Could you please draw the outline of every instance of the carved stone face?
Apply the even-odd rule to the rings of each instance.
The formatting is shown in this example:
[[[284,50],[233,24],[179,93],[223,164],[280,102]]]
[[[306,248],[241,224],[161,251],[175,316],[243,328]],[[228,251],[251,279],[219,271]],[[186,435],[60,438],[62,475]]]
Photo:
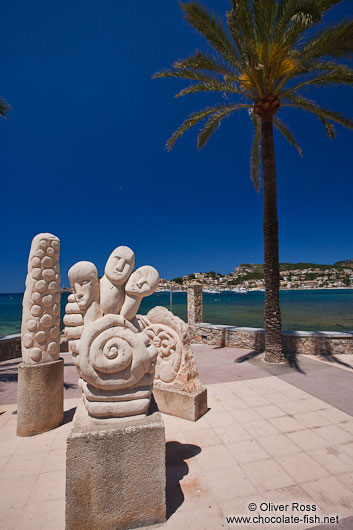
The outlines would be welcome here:
[[[123,246],[119,246],[112,252],[106,264],[105,270],[105,274],[112,283],[117,286],[122,285],[126,282],[130,275],[134,267],[135,257],[133,251],[129,247]]]
[[[125,289],[126,293],[131,294],[142,296],[146,296],[153,293],[158,286],[160,278],[158,272],[154,267],[146,265],[136,270],[130,277],[126,285]]]
[[[98,301],[99,286],[98,279],[97,270],[93,263],[83,261],[77,263],[70,268],[68,274],[70,282],[77,304],[81,310],[87,310],[93,301]]]

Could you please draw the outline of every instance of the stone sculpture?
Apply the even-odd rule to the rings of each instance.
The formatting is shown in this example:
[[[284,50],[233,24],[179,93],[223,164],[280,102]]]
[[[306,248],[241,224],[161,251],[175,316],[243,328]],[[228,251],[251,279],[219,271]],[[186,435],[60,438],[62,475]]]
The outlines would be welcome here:
[[[25,293],[23,299],[23,306],[21,336],[23,362],[19,366],[18,379],[17,435],[22,436],[29,436],[47,431],[61,424],[63,417],[63,360],[59,358],[60,346],[60,278],[59,262],[60,242],[56,236],[48,233],[41,233],[34,237],[29,253],[28,268]]]
[[[207,391],[200,382],[198,371],[190,344],[187,326],[185,322],[163,307],[155,307],[145,316],[138,316],[140,328],[148,335],[152,343],[158,350],[154,384],[154,395],[160,411],[187,419],[195,421],[207,411]]]
[[[104,275],[99,283],[95,266],[89,262],[79,262],[69,269],[69,278],[73,293],[69,296],[65,318],[65,331],[79,374],[79,384],[83,393],[83,402],[78,406],[72,425],[72,431],[67,440],[66,465],[66,530],[103,530],[135,528],[163,523],[166,518],[165,485],[165,431],[161,414],[150,406],[158,350],[151,342],[148,334],[141,330],[136,314],[143,297],[153,293],[159,283],[159,274],[153,267],[145,266],[133,271],[135,258],[132,249],[121,245],[113,251],[107,262]]]
[[[60,241],[55,235],[44,233],[34,237],[30,251],[28,265],[28,272],[26,280],[26,288],[23,300],[23,309],[21,335],[22,339],[22,354],[25,364],[34,364],[48,362],[59,359],[60,343],[60,277],[59,263]]]
[[[85,407],[91,419],[111,421],[118,418],[141,417],[146,415],[150,403],[157,355],[157,349],[150,342],[149,336],[140,329],[135,316],[143,297],[152,294],[159,285],[159,276],[157,270],[150,266],[142,266],[133,273],[135,257],[132,249],[121,245],[113,251],[106,264],[104,277],[99,282],[96,267],[90,262],[77,262],[69,271],[69,278],[73,293],[69,298],[64,319],[66,336],[80,377],[79,384],[82,389]]]
[[[123,246],[118,246],[111,254],[105,266],[105,273],[100,282],[100,288],[101,308],[104,314],[119,314],[124,300],[124,286],[132,272],[134,268],[135,258],[133,251],[129,247]]]

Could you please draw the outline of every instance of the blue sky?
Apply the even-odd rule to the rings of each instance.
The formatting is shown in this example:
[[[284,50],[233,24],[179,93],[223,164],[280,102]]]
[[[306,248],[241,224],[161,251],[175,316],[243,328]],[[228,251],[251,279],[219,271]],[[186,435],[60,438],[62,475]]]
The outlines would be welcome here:
[[[221,96],[191,95],[177,100],[172,96],[186,85],[182,80],[150,79],[155,71],[170,66],[175,59],[188,56],[196,48],[207,49],[204,40],[185,23],[177,0],[142,1],[90,0],[33,1],[13,0],[3,2],[0,47],[2,51],[0,93],[14,108],[9,119],[0,121],[1,178],[0,292],[23,292],[30,241],[39,232],[50,232],[61,238],[61,262],[63,282],[67,284],[67,269],[80,259],[93,261],[102,274],[106,260],[112,249],[121,244],[130,246],[135,250],[137,267],[147,263],[158,268],[162,277],[170,278],[197,271],[215,270],[225,274],[242,262],[263,262],[262,219],[262,196],[254,192],[249,176],[249,155],[252,133],[246,111],[226,121],[202,151],[196,149],[196,130],[184,134],[170,154],[164,148],[165,141],[188,113],[220,100]],[[337,126],[338,138],[330,141],[319,122],[299,110],[282,110],[280,115],[294,131],[304,151],[304,158],[300,158],[292,147],[276,135],[281,261],[308,261],[327,263],[353,257],[352,216],[352,151],[353,133]],[[353,117],[352,92],[347,88],[311,93],[321,102]],[[353,16],[353,2],[347,0],[331,11],[328,21]],[[221,14],[229,7],[229,0],[204,0],[204,4]]]

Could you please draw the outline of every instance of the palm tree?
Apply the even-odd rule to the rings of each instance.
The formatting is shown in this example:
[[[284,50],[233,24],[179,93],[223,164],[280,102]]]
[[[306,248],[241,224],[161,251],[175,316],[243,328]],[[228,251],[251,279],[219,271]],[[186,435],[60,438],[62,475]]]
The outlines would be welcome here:
[[[11,109],[11,108],[4,99],[0,97],[0,116],[1,116],[6,119],[7,114],[8,114]]]
[[[315,31],[314,26],[321,23],[324,15],[343,0],[232,0],[230,9],[226,14],[227,23],[226,28],[218,18],[196,2],[180,4],[187,22],[205,38],[210,46],[210,51],[204,52],[197,50],[186,59],[176,61],[171,68],[155,73],[154,78],[172,77],[189,80],[194,82],[179,92],[176,97],[199,92],[218,92],[228,97],[223,104],[206,108],[189,115],[166,143],[168,151],[186,130],[206,119],[197,139],[197,146],[201,150],[224,119],[239,110],[247,110],[255,128],[251,154],[251,177],[256,191],[260,191],[263,182],[264,213],[263,218],[264,260],[264,273],[266,297],[264,314],[265,332],[265,360],[269,362],[284,362],[281,332],[281,316],[279,302],[279,267],[276,169],[273,132],[273,127],[277,128],[302,157],[302,151],[291,131],[276,115],[282,107],[296,107],[313,114],[321,121],[330,139],[335,136],[334,122],[353,130],[353,121],[337,112],[323,107],[301,94],[304,89],[337,85],[353,85],[353,69],[338,60],[350,56],[353,50],[353,21],[343,21],[335,25],[320,27]],[[238,101],[231,101],[231,97],[237,95]]]

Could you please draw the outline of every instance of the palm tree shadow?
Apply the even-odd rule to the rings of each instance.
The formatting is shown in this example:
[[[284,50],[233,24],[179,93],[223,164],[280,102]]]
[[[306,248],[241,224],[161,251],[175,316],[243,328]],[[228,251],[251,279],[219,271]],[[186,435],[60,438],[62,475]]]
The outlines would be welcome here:
[[[242,363],[246,361],[250,360],[256,357],[262,353],[264,353],[261,351],[254,350],[252,351],[247,353],[239,357],[234,360],[235,363]]]
[[[332,363],[336,363],[349,369],[353,370],[353,367],[349,364],[337,358],[334,354],[332,350],[332,341],[330,340],[322,334],[319,339],[315,344],[315,355],[320,359]],[[321,333],[317,332],[319,334]]]
[[[201,447],[191,444],[182,444],[176,441],[171,441],[166,443],[166,486],[167,508],[167,518],[169,519],[174,512],[179,508],[184,501],[184,495],[180,486],[180,480],[189,473],[189,468],[185,460],[192,458],[201,452]]]
[[[293,368],[300,373],[304,374],[306,373],[300,366],[296,352],[284,352],[284,355],[287,361],[288,365],[292,368]]]

